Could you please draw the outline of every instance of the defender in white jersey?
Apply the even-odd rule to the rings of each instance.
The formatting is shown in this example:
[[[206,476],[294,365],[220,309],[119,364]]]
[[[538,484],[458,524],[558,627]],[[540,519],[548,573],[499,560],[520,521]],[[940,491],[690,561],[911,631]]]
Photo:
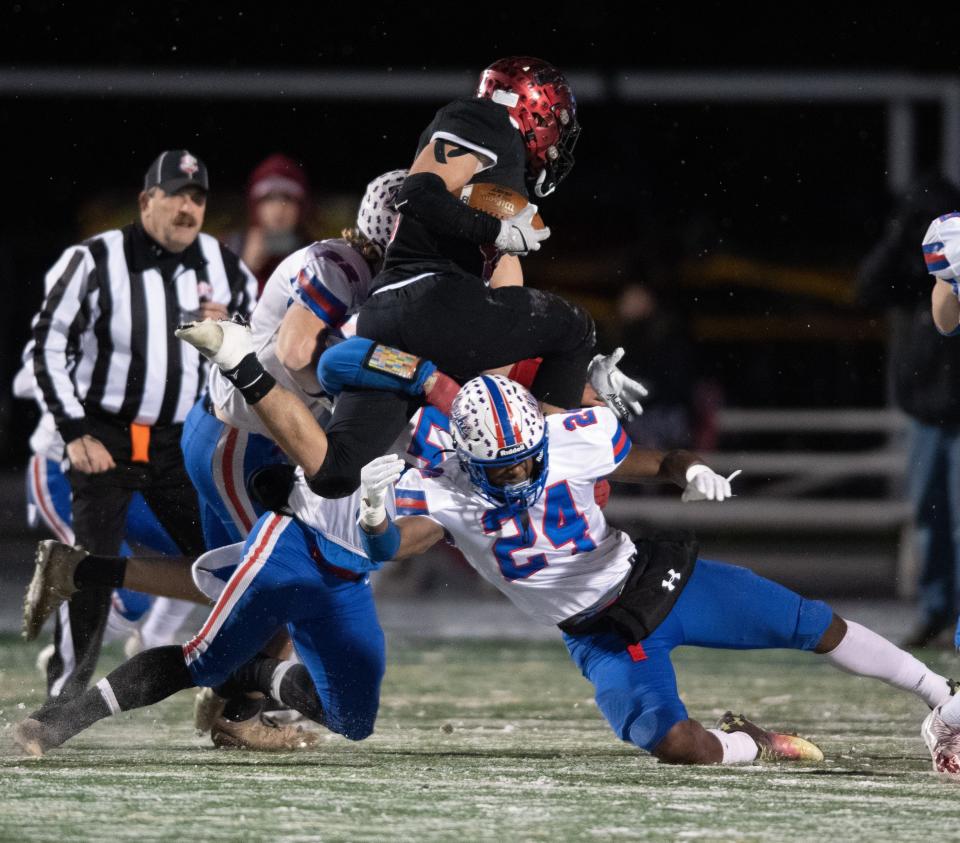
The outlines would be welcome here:
[[[327,424],[330,402],[315,378],[316,363],[330,334],[335,334],[370,294],[370,282],[379,265],[396,215],[391,200],[407,172],[398,169],[377,177],[368,186],[359,208],[356,227],[343,232],[343,237],[316,242],[289,255],[271,275],[249,322],[253,344],[264,369],[299,399],[322,425]],[[266,466],[287,464],[285,456],[235,386],[214,366],[208,376],[208,393],[195,405],[186,422],[182,444],[188,473],[199,494],[207,549],[243,541],[265,508],[250,492],[251,477]]]
[[[950,698],[951,684],[910,655],[859,624],[841,619],[824,602],[807,600],[742,568],[700,559],[691,537],[642,536],[632,540],[607,524],[590,491],[594,478],[606,474],[619,481],[670,480],[684,489],[683,500],[721,501],[730,496],[729,478],[719,477],[690,452],[635,451],[612,412],[602,407],[544,418],[531,394],[514,382],[497,375],[480,377],[465,384],[453,404],[450,423],[458,455],[435,470],[407,471],[396,487],[397,522],[393,524],[381,502],[386,484],[402,470],[393,457],[382,457],[363,468],[360,518],[366,554],[373,562],[417,555],[445,537],[459,547],[472,566],[530,615],[561,628],[571,657],[596,688],[597,704],[618,736],[672,763],[731,763],[763,758],[821,760],[821,750],[803,738],[766,731],[729,711],[714,730],[689,719],[678,692],[669,653],[678,645],[752,649],[780,647],[815,651],[846,671],[876,678],[915,694],[932,707]]]
[[[937,330],[944,336],[960,335],[960,211],[955,210],[937,217],[930,224],[921,245],[922,253],[927,270],[935,278],[931,293],[931,316]],[[937,772],[960,777],[960,698],[955,697],[946,704],[931,711],[922,724],[921,733],[930,752],[933,766]],[[940,436],[942,459],[952,460],[954,434],[949,433],[949,427],[937,426],[936,436]],[[960,618],[955,633],[955,646],[960,650]],[[953,504],[949,498],[938,502],[950,510]],[[941,469],[947,477],[951,470],[949,466]]]

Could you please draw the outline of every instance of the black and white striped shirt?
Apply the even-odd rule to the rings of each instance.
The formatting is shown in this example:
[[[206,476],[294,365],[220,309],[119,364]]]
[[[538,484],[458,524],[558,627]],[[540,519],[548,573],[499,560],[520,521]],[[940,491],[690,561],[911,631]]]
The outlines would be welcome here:
[[[34,370],[44,403],[52,413],[66,443],[85,433],[87,412],[114,416],[120,421],[149,425],[182,423],[205,383],[206,362],[194,348],[173,336],[178,323],[194,318],[202,300],[224,303],[230,311],[248,317],[256,300],[257,280],[237,256],[212,237],[201,233],[189,248],[175,255],[159,247],[137,223],[98,235],[65,251],[47,275],[45,301],[33,324]]]

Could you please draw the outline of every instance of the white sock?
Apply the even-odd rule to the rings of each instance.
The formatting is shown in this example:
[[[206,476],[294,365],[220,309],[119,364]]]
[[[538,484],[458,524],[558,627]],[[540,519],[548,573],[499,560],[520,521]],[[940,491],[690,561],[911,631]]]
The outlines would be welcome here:
[[[960,728],[960,695],[955,695],[943,704],[940,710],[940,715],[946,724],[955,728]]]
[[[949,699],[949,688],[946,678],[936,673],[913,656],[871,630],[855,622],[846,620],[847,632],[837,647],[825,654],[825,658],[841,669],[854,674],[878,679],[898,688],[915,694],[930,707],[935,707]]]
[[[158,597],[154,602],[141,629],[141,635],[145,649],[171,644],[176,640],[177,634],[197,604],[191,602],[165,597]]]
[[[116,607],[111,606],[104,632],[103,641],[104,644],[125,638],[131,634],[136,628],[136,622],[128,620],[118,611]]]
[[[753,738],[745,732],[724,732],[718,729],[706,730],[720,741],[723,751],[722,764],[730,764],[743,763],[755,760],[759,752],[759,748]]]

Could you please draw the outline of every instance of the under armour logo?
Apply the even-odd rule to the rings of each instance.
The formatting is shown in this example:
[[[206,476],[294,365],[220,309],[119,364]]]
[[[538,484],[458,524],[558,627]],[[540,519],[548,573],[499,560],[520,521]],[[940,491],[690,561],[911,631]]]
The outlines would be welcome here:
[[[671,568],[668,572],[669,579],[662,580],[661,584],[663,588],[669,591],[674,591],[676,587],[675,582],[681,578],[681,574]]]

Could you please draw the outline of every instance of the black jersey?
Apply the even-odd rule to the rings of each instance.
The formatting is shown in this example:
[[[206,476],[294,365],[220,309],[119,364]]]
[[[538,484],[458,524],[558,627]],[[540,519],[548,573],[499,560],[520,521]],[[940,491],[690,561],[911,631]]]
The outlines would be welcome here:
[[[465,97],[455,100],[440,110],[420,137],[417,154],[437,140],[447,141],[443,154],[449,154],[459,148],[468,150],[482,158],[488,164],[471,179],[471,183],[492,183],[506,187],[527,197],[525,178],[526,159],[524,146],[519,132],[510,121],[506,107],[487,99]],[[374,282],[374,288],[428,272],[452,271],[482,276],[485,259],[480,247],[466,240],[436,234],[416,220],[401,213],[395,236],[386,251],[384,269]]]

